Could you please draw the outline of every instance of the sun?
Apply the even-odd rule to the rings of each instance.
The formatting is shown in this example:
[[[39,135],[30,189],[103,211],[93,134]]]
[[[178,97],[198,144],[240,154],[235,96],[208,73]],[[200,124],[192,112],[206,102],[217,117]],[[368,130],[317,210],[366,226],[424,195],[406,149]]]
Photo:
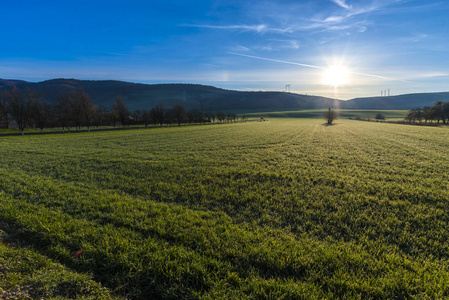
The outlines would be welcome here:
[[[337,87],[337,86],[346,84],[349,80],[349,72],[347,68],[341,65],[334,65],[329,67],[324,71],[323,76],[323,82],[324,84],[333,86]]]

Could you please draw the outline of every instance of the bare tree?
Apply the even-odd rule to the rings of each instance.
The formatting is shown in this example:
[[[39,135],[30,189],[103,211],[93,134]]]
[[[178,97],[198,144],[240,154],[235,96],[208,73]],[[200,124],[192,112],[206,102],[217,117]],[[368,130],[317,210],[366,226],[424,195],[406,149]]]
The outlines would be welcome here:
[[[8,101],[8,111],[13,117],[16,122],[20,132],[20,134],[24,135],[24,130],[27,124],[29,117],[29,111],[28,98],[21,94],[15,85],[11,91],[7,93]]]
[[[41,129],[41,133],[43,133],[44,129],[48,124],[50,122],[52,115],[51,107],[49,103],[48,103],[41,97],[36,93],[32,93],[31,98],[29,103],[30,111],[30,117],[34,122],[36,127]]]
[[[90,130],[90,126],[92,122],[96,117],[97,111],[97,109],[95,105],[93,105],[92,101],[89,95],[83,91],[82,90],[80,94],[79,95],[81,99],[80,99],[83,111],[83,121],[89,132]]]
[[[443,123],[449,123],[449,102],[444,102],[442,106],[442,110],[441,112]]]
[[[142,115],[142,120],[146,128],[151,123],[152,119],[151,120],[151,115],[150,111],[146,110],[143,110]]]
[[[209,114],[211,114],[209,116],[211,121],[214,123],[215,123],[216,116],[214,112],[210,112]]]
[[[59,101],[55,106],[55,110],[57,118],[57,121],[61,124],[63,132],[64,132],[66,127],[69,132],[70,132],[70,124],[72,121],[72,115],[73,117],[71,99],[69,93],[64,93],[59,96]]]
[[[113,107],[117,112],[119,116],[119,119],[123,127],[127,124],[128,124],[130,113],[124,101],[121,96],[117,96],[115,100],[114,107]]]
[[[110,111],[107,115],[107,117],[112,124],[114,129],[116,125],[116,124],[120,119],[118,112],[115,110]]]
[[[107,116],[109,112],[109,110],[107,106],[103,104],[99,104],[97,108],[96,118],[95,119],[96,127],[103,126],[106,120],[107,120]]]
[[[226,118],[226,114],[224,112],[220,111],[216,113],[217,117],[217,118],[220,123],[224,121]]]
[[[385,116],[381,113],[377,113],[375,117],[376,120],[384,120],[385,118]]]
[[[424,106],[422,109],[424,118],[426,123],[427,123],[429,119],[430,120],[432,119],[431,114],[431,107],[429,106]]]
[[[96,107],[92,103],[91,99],[87,93],[81,89],[73,90],[69,92],[70,103],[71,105],[72,118],[78,131],[81,131],[81,126],[83,125],[87,126],[89,132],[90,130],[90,125],[92,121],[95,117],[96,111]]]
[[[164,120],[167,125],[175,123],[175,118],[173,108],[170,108],[165,111],[165,116]]]
[[[203,116],[204,118],[204,122],[211,123],[212,121],[211,122],[212,118],[212,112],[208,111],[206,111]]]
[[[155,124],[159,123],[162,126],[165,121],[166,112],[163,106],[164,105],[158,104],[156,106],[152,108],[150,112],[151,116],[152,119]]]
[[[188,114],[189,123],[201,123],[202,121],[202,115],[201,111],[198,110],[194,108],[189,111]]]
[[[137,110],[133,111],[130,115],[130,121],[131,121],[135,124],[141,124],[142,118],[142,111],[140,110]]]
[[[226,121],[228,122],[232,122],[233,118],[232,114],[228,112],[227,114],[226,112]]]
[[[0,94],[0,126],[2,126],[3,125],[7,130],[9,127],[7,100],[8,99],[7,94],[8,93],[4,92]]]
[[[437,101],[431,108],[431,114],[433,118],[437,120],[437,123],[441,122],[439,121],[442,120],[444,124],[446,121],[443,114],[443,102],[441,101]]]
[[[78,91],[72,90],[68,93],[69,101],[71,109],[72,119],[75,124],[76,131],[81,131],[81,125],[83,121],[83,113],[84,115],[82,104],[80,100],[77,95]]]
[[[324,112],[324,117],[327,121],[327,124],[330,125],[331,125],[334,120],[336,119],[336,115],[335,111],[331,110],[330,106],[327,112],[326,110],[325,114]]]
[[[185,122],[186,116],[186,111],[183,106],[179,105],[175,105],[172,109],[174,119],[178,125],[179,127],[181,124],[181,123]]]
[[[407,115],[406,115],[405,119],[410,123],[412,123],[412,120],[414,123],[415,119],[415,115],[413,111],[411,109]]]

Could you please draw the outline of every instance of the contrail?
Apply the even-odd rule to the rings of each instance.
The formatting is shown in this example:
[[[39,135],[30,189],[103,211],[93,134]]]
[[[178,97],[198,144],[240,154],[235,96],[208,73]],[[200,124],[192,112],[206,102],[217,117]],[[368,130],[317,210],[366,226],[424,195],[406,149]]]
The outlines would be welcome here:
[[[286,61],[274,59],[267,58],[249,55],[242,54],[231,52],[226,52],[229,54],[246,57],[264,60],[269,61],[295,65],[307,67],[311,68],[322,69],[326,69],[326,68],[318,66],[306,64],[299,63]]]
[[[268,58],[261,57],[257,56],[243,54],[231,52],[227,52],[228,54],[257,59],[288,64],[301,66],[311,68],[326,70],[327,68],[319,66],[299,63],[287,61]],[[377,75],[371,74],[354,72],[350,71],[346,71],[351,74],[366,76],[383,79],[395,81],[399,81],[407,83],[411,83],[410,81],[406,81],[401,79],[397,79],[384,76]]]

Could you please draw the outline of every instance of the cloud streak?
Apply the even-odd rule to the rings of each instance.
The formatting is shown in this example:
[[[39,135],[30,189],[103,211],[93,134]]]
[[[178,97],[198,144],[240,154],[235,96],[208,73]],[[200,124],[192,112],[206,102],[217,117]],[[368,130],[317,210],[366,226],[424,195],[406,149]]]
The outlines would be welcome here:
[[[187,27],[193,27],[210,29],[231,30],[235,30],[252,31],[260,33],[269,32],[276,32],[281,33],[292,32],[292,28],[276,28],[270,27],[264,24],[254,25],[206,25],[188,24],[184,24],[180,26]]]
[[[243,54],[231,52],[227,52],[228,54],[245,57],[258,59],[268,61],[281,63],[294,65],[306,67],[310,68],[321,69],[326,69],[326,68],[314,65],[300,63],[287,61],[274,59],[261,57],[257,56]]]
[[[294,65],[311,68],[324,70],[328,69],[328,68],[320,66],[308,64],[293,62],[287,61],[268,58],[256,56],[237,53],[231,52],[226,52],[229,54],[234,55],[251,58],[263,60],[268,61]],[[406,83],[412,83],[409,81],[383,76],[374,74],[362,73],[349,71],[347,72],[351,74],[364,76],[387,80],[392,81],[398,81]]]
[[[350,9],[353,7],[349,5],[348,5],[345,0],[332,0],[330,1],[341,7],[346,9]]]
[[[358,4],[354,6],[347,4],[345,0],[328,0],[347,10],[343,13],[333,14],[329,16],[321,18],[315,18],[311,19],[309,24],[300,28],[302,29],[323,29],[332,31],[339,30],[347,30],[353,28],[357,29],[360,32],[364,32],[370,23],[365,20],[354,21],[354,18],[359,16],[376,13],[387,13],[383,8],[405,1],[403,0],[388,0],[376,1],[370,4],[364,5]],[[394,10],[393,10],[388,13],[394,13]],[[363,31],[359,29],[363,27]]]

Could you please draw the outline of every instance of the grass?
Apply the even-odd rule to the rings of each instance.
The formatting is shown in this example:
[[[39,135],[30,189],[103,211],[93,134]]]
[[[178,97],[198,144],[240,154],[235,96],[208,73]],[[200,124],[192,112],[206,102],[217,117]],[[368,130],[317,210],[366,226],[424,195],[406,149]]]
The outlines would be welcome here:
[[[218,298],[371,299],[425,299],[446,298],[449,294],[449,252],[448,175],[449,157],[447,151],[449,132],[446,128],[428,128],[342,120],[326,127],[322,119],[270,119],[270,122],[253,122],[214,126],[170,127],[71,134],[8,136],[0,138],[0,227],[4,232],[4,242],[17,244],[16,249],[4,245],[14,258],[20,250],[30,254],[32,264],[40,260],[48,262],[43,272],[56,268],[70,278],[79,278],[74,285],[79,297],[89,296],[81,286],[88,286],[101,296],[138,299],[159,298],[212,299]],[[15,280],[1,281],[0,287],[8,293],[30,285],[28,279],[39,277],[33,270]],[[74,293],[61,296],[55,284],[43,282],[46,292],[59,297],[76,298]],[[0,276],[11,278],[17,272],[3,269]],[[15,267],[11,260],[6,263],[0,260],[0,264]],[[83,252],[76,258],[72,254],[82,248]]]
[[[91,276],[74,272],[60,264],[52,262],[50,259],[30,249],[25,249],[9,245],[0,240],[0,299],[60,299],[64,298],[83,299],[112,299],[113,297],[110,293],[99,284],[91,279]]]
[[[385,116],[385,120],[404,120],[405,117],[408,111],[406,110],[353,110],[341,109],[337,110],[339,118],[343,119],[359,117],[365,119],[369,118],[374,120],[376,115],[376,114],[380,113]],[[252,117],[279,118],[322,118],[324,110],[316,109],[318,110],[283,111],[269,112],[248,113],[247,116]]]

